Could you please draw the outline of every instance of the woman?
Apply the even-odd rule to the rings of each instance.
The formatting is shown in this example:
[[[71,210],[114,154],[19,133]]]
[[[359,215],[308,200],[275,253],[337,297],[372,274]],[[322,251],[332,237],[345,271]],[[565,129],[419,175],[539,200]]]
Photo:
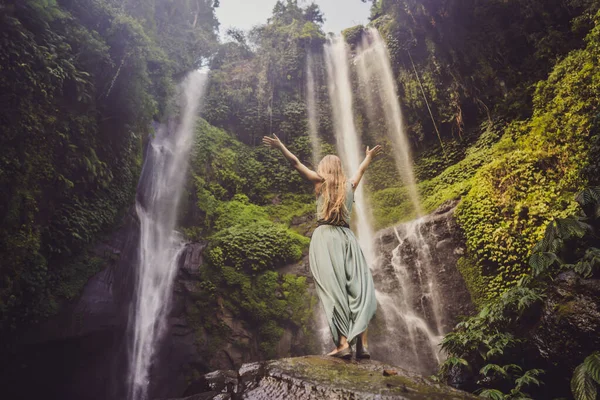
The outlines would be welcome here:
[[[319,164],[316,172],[308,168],[282,144],[278,137],[273,134],[273,138],[264,136],[263,143],[279,150],[297,171],[305,178],[314,183],[317,200],[318,227],[313,233],[309,250],[310,268],[317,286],[317,292],[324,308],[336,348],[327,355],[347,359],[352,357],[350,344],[357,337],[356,358],[370,358],[367,346],[367,325],[376,312],[376,301],[372,276],[364,256],[356,238],[349,228],[349,224],[355,190],[373,157],[381,153],[382,149],[379,145],[372,149],[366,148],[366,156],[353,178],[347,181],[344,175],[340,159],[333,155],[326,155]]]

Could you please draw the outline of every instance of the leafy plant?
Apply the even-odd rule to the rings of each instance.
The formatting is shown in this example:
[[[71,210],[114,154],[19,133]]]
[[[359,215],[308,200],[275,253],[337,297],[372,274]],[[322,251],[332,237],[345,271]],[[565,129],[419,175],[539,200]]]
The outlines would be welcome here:
[[[600,197],[600,189],[594,187],[583,189],[575,198],[581,209],[580,213],[570,217],[554,220],[547,225],[543,238],[534,246],[529,262],[534,276],[551,275],[560,270],[572,269],[585,278],[589,278],[600,265],[600,250],[596,247],[596,228],[598,216],[596,215]]]
[[[600,352],[594,352],[585,359],[583,363],[576,367],[571,380],[571,390],[575,399],[576,400],[595,400],[597,396],[598,385],[600,385]]]

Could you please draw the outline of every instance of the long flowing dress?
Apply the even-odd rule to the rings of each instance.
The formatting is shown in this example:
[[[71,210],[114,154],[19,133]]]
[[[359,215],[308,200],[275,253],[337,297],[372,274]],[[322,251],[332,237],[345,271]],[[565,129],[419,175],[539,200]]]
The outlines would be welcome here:
[[[312,236],[309,251],[310,268],[316,284],[317,292],[323,306],[335,344],[339,346],[340,336],[345,336],[349,342],[366,329],[369,322],[375,314],[377,305],[372,275],[357,239],[353,232],[347,227],[328,225],[322,225],[317,227]],[[346,207],[348,211],[346,221],[349,225],[354,196],[352,185],[349,181],[346,186]],[[320,211],[323,204],[322,196],[318,196],[317,201],[317,215],[321,215]]]

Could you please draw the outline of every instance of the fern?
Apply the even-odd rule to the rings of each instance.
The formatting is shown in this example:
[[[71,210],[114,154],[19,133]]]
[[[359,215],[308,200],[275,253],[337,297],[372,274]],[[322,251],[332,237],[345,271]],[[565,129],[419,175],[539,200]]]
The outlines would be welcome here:
[[[448,357],[441,366],[440,369],[440,374],[444,374],[450,371],[452,368],[461,366],[469,368],[469,364],[465,359],[458,357]]]
[[[482,390],[478,393],[479,397],[486,398],[494,400],[504,400],[507,396],[502,392],[498,390],[494,389],[485,389],[483,390]]]
[[[490,363],[481,368],[480,372],[483,376],[487,377],[490,372],[490,371],[496,374],[507,378],[508,374],[505,368],[500,366],[499,365]]]
[[[529,262],[530,266],[532,267],[533,275],[537,276],[545,272],[552,265],[557,261],[558,261],[558,257],[554,253],[550,252],[538,252],[540,253],[535,253],[530,257]]]
[[[569,217],[562,219],[557,219],[549,223],[545,230],[544,237],[536,244],[532,250],[533,254],[542,253],[558,253],[563,249],[565,240],[576,238],[580,238],[593,231],[592,227],[579,219],[575,217]]]
[[[520,377],[515,380],[516,385],[515,390],[520,392],[523,387],[533,385],[539,386],[543,383],[537,378],[545,372],[540,369],[532,369],[527,371]]]
[[[600,187],[588,187],[576,195],[575,200],[582,206],[593,204],[600,203]]]
[[[585,253],[583,258],[573,266],[573,270],[585,278],[587,278],[591,276],[594,270],[600,266],[600,249],[593,247],[587,249]]]
[[[561,219],[556,219],[556,226],[558,233],[562,239],[581,238],[587,233],[591,231],[591,226],[577,219],[572,217]]]

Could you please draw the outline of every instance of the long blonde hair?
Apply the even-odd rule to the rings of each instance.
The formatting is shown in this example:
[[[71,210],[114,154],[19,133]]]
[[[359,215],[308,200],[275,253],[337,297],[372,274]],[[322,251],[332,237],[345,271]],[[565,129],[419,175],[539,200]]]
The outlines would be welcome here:
[[[348,212],[345,202],[346,200],[346,178],[343,171],[340,158],[334,155],[327,155],[319,163],[317,169],[317,173],[323,180],[318,194],[322,195],[323,201],[320,215],[318,215],[318,219],[336,223],[342,222],[346,219]]]

